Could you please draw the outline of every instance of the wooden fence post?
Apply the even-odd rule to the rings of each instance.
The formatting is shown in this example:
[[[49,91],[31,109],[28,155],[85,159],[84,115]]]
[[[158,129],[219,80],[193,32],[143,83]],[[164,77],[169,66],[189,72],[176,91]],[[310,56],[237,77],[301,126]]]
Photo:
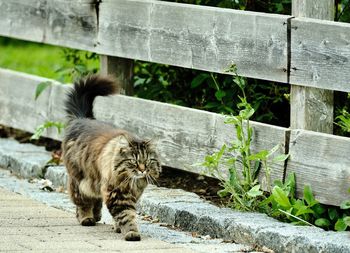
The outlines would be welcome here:
[[[120,94],[131,95],[133,95],[133,85],[132,81],[133,71],[133,60],[124,58],[108,56],[104,55],[100,55],[100,70],[101,74],[106,75],[111,75],[115,77],[121,85],[120,90]]]
[[[303,129],[327,133],[333,133],[333,91],[307,87],[292,85],[290,98],[291,108],[291,118],[290,120],[291,128],[296,129]],[[318,19],[334,20],[334,0],[292,0],[292,15],[296,17],[306,17]],[[292,37],[293,35],[293,28],[292,30]]]

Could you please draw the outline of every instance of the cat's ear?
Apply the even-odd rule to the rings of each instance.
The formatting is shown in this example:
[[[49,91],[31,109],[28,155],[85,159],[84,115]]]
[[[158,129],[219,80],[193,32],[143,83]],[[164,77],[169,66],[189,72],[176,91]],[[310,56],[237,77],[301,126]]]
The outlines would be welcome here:
[[[145,145],[150,149],[152,150],[156,150],[156,147],[158,143],[159,139],[160,138],[152,138],[154,139],[149,139],[144,141]]]
[[[124,135],[120,135],[118,138],[118,146],[120,149],[120,151],[125,151],[129,146],[130,148],[130,141],[128,137]]]

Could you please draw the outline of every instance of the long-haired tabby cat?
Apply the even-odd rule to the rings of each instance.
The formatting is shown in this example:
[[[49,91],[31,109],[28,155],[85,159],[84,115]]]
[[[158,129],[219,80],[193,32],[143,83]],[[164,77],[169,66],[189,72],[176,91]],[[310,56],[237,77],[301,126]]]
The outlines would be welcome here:
[[[69,184],[68,189],[72,200],[76,206],[76,216],[82,226],[92,226],[101,219],[102,200],[105,203],[115,222],[115,228],[117,232],[122,232],[126,240],[140,240],[136,219],[136,212],[135,205],[147,185],[148,181],[158,178],[161,171],[161,166],[154,145],[149,141],[140,139],[126,131],[115,128],[113,125],[94,119],[92,110],[93,102],[96,96],[106,96],[117,92],[117,84],[109,78],[93,75],[75,82],[73,89],[69,92],[65,105],[68,121],[62,146],[63,150],[63,159],[69,175]]]

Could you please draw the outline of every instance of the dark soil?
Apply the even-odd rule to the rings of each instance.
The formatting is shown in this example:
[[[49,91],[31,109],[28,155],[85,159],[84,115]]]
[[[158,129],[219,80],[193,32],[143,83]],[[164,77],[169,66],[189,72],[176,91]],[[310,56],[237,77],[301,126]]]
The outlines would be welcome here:
[[[55,151],[60,150],[61,146],[61,142],[57,141],[47,138],[42,137],[38,140],[32,140],[30,139],[32,135],[31,133],[26,132],[12,128],[7,127],[2,125],[0,125],[0,138],[13,138],[17,140],[18,142],[23,143],[31,143],[38,146],[45,146],[46,150],[49,151]]]
[[[225,200],[218,197],[217,192],[221,189],[219,185],[220,182],[217,179],[200,175],[182,170],[168,167],[164,167],[162,173],[160,177],[157,181],[157,186],[158,186],[176,189],[182,189],[186,191],[195,193],[200,196],[200,197],[209,201],[216,205],[223,206],[226,201],[227,204],[227,199]],[[43,138],[43,137],[38,140],[32,140],[29,138],[33,135],[30,133],[0,125],[0,138],[13,138],[22,143],[31,143],[40,146],[44,146],[46,150],[52,152],[53,160],[60,161],[59,157],[61,153],[61,142],[57,141],[47,138]]]

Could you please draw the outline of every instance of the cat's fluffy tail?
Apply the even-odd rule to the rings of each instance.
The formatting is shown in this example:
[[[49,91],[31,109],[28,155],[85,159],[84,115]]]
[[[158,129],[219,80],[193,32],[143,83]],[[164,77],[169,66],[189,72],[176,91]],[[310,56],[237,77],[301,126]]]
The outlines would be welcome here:
[[[69,119],[80,118],[94,118],[93,113],[93,102],[96,96],[105,96],[117,93],[117,86],[116,82],[112,79],[108,77],[104,77],[97,75],[90,75],[90,76],[83,78],[78,81],[74,83],[74,88],[67,94],[67,98],[65,102],[65,110],[69,118]]]

